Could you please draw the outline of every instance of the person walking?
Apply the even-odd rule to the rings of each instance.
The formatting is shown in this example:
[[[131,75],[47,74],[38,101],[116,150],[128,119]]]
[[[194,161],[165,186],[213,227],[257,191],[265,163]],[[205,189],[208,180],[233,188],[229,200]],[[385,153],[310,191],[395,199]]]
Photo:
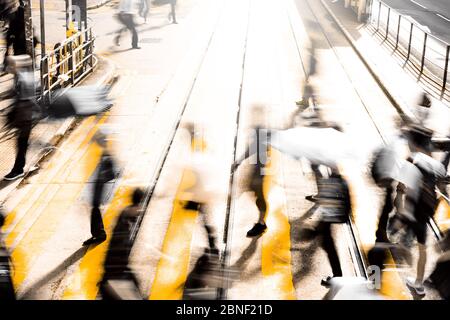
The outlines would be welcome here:
[[[339,223],[344,223],[348,221],[352,209],[348,184],[344,178],[337,169],[330,168],[331,172],[330,177],[322,177],[319,182],[319,193],[317,196],[317,203],[319,207],[320,220],[316,228],[316,233],[321,239],[320,244],[322,248],[326,253],[332,270],[332,276],[328,276],[322,279],[321,284],[326,287],[329,286],[333,278],[340,277],[343,275],[341,265],[335,245],[331,230],[332,224]]]
[[[29,142],[29,138],[32,130],[32,117],[33,107],[35,103],[35,83],[34,74],[32,68],[32,58],[28,55],[21,55],[19,56],[9,56],[7,62],[9,70],[14,74],[14,100],[11,111],[7,115],[7,126],[13,129],[17,130],[17,150],[15,162],[13,168],[4,178],[4,180],[11,181],[25,176],[24,170]]]
[[[138,43],[139,41],[135,23],[134,18],[135,0],[121,0],[119,7],[118,20],[125,26],[119,30],[115,38],[115,44],[120,47],[120,41],[122,33],[128,29],[132,35],[132,49],[140,49]]]
[[[236,160],[232,167],[233,172],[247,159],[254,155],[256,157],[255,161],[252,161],[249,177],[248,189],[253,192],[256,198],[256,203],[259,213],[258,221],[247,233],[247,237],[256,237],[261,235],[266,231],[267,227],[265,222],[265,218],[267,209],[267,201],[264,194],[263,185],[266,168],[265,168],[268,163],[269,143],[271,134],[269,130],[263,128],[261,119],[260,118],[265,110],[260,106],[254,106],[252,109],[252,115],[254,118],[255,124],[252,131],[252,140],[244,154]]]
[[[403,229],[411,230],[417,240],[419,255],[417,263],[417,274],[415,279],[408,277],[406,285],[418,295],[422,296],[426,294],[423,283],[424,279],[425,267],[427,259],[426,245],[427,231],[427,224],[429,220],[435,213],[438,203],[436,188],[442,189],[445,172],[443,165],[438,161],[431,157],[430,143],[432,132],[424,127],[419,125],[414,125],[409,128],[408,139],[411,155],[407,160],[414,165],[415,170],[409,173],[410,188],[405,188],[404,204],[399,209],[392,226],[392,235],[394,235]]]
[[[104,190],[106,183],[112,180],[116,177],[113,159],[107,147],[106,135],[100,134],[96,137],[96,141],[99,146],[103,148],[103,151],[94,184],[92,203],[90,227],[92,237],[85,241],[83,244],[85,246],[98,243],[105,241],[107,237],[104,228],[100,207],[102,203]]]
[[[131,205],[125,208],[120,214],[115,227],[112,233],[106,257],[104,263],[104,272],[103,277],[99,284],[100,292],[103,300],[117,300],[128,299],[138,300],[142,299],[138,289],[138,282],[134,274],[129,266],[129,258],[133,244],[133,240],[131,236],[134,227],[135,227],[141,212],[141,203],[145,194],[140,188],[136,188],[131,195]],[[123,285],[115,285],[116,282],[126,283],[125,290]]]

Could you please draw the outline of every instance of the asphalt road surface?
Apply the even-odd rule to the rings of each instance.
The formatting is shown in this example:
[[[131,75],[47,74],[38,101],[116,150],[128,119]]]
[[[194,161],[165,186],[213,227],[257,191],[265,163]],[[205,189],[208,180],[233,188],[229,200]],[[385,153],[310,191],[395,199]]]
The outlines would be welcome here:
[[[450,1],[446,0],[383,0],[383,2],[396,10],[400,13],[411,18],[424,27],[429,29],[431,33],[435,36],[448,43],[450,43]]]

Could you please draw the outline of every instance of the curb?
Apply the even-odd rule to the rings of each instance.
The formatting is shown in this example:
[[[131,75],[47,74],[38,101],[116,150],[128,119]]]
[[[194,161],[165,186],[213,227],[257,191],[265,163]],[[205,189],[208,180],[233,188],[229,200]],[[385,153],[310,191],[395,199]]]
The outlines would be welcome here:
[[[387,86],[378,73],[372,65],[370,61],[365,57],[361,51],[353,38],[333,12],[328,5],[324,0],[320,0],[322,4],[334,21],[339,27],[341,31],[349,42],[356,53],[380,87],[387,97],[397,110],[405,122],[410,122],[416,119],[415,115],[412,113],[402,100],[402,99],[390,91]]]
[[[99,8],[108,3],[112,1],[113,0],[103,0],[103,1],[95,5],[89,6],[88,5],[87,10],[91,10]]]

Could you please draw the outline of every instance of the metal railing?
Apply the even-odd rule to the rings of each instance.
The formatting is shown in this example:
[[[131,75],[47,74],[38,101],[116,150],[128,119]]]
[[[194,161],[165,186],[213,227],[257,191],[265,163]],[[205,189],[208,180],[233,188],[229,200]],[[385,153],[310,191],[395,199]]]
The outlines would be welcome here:
[[[384,40],[390,42],[394,48],[402,57],[405,63],[409,63],[413,66],[420,77],[424,76],[431,80],[440,89],[442,99],[445,95],[449,96],[447,89],[450,89],[449,79],[448,75],[449,71],[450,44],[425,31],[414,22],[379,0],[373,0],[371,4],[370,11],[369,24],[373,26],[379,34],[384,37]]]
[[[61,43],[57,44],[53,50],[49,52],[41,60],[41,101],[44,103],[50,103],[53,98],[53,92],[58,89],[74,86],[84,78],[88,74],[93,71],[96,61],[94,54],[94,44],[95,38],[92,33],[92,29],[88,28],[75,34]]]

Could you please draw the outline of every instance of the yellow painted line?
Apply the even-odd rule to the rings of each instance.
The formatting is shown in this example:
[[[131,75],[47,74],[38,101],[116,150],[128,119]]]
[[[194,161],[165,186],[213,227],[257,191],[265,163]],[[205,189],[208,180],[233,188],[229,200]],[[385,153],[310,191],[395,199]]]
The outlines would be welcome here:
[[[58,186],[55,193],[55,184],[45,186],[45,190],[33,204],[28,211],[32,213],[40,209],[41,213],[31,227],[27,230],[21,230],[26,224],[26,219],[23,219],[10,234],[6,240],[7,246],[11,246],[18,235],[25,231],[24,237],[19,242],[13,251],[11,256],[15,270],[13,277],[13,282],[16,289],[22,284],[31,268],[33,261],[40,253],[46,240],[54,234],[60,222],[64,217],[64,211],[73,204],[78,199],[80,194],[85,187],[85,183],[77,183]],[[83,181],[88,181],[97,166],[101,153],[100,147],[95,144],[88,144],[89,140],[87,138],[81,147],[86,149],[74,170],[79,173],[79,178]],[[64,167],[59,170],[54,180],[65,173],[67,166],[72,163],[67,163]],[[106,119],[105,115],[96,125],[97,129]]]
[[[363,182],[359,173],[355,171],[351,164],[345,164],[341,169],[348,182],[352,206],[352,217],[357,229],[359,235],[370,233],[370,237],[375,234],[375,229],[372,224],[377,222],[377,220],[370,221],[367,210],[364,206],[371,206],[362,195],[367,190]],[[395,300],[410,300],[409,290],[407,288],[398,271],[396,271],[395,262],[390,252],[389,252],[385,262],[394,267],[389,270],[383,270],[381,277],[382,277],[380,293]],[[361,239],[361,249],[367,258],[369,250],[373,247],[374,243],[366,239]]]
[[[121,212],[126,206],[130,205],[130,201],[132,189],[128,186],[122,186],[117,191],[114,196],[103,217],[104,224],[107,235],[107,240],[99,245],[94,245],[90,247],[85,255],[82,259],[76,272],[70,276],[69,284],[65,290],[63,296],[63,300],[73,300],[77,299],[86,300],[95,300],[98,292],[98,283],[102,278],[104,270],[103,264],[105,259],[112,232],[116,221]]]
[[[295,289],[293,283],[291,260],[290,226],[288,218],[285,213],[286,209],[282,203],[276,203],[272,211],[272,204],[268,201],[266,218],[266,222],[268,227],[267,232],[261,237],[263,238],[262,245],[261,270],[264,277],[269,278],[274,287],[278,292],[272,292],[278,297],[275,299],[292,300],[296,299]],[[279,166],[279,153],[273,149],[269,151],[270,162],[267,165],[269,172],[264,178],[263,187],[263,191],[266,199],[271,199],[269,196],[275,185],[273,177],[270,173],[271,169],[275,169],[274,174]]]
[[[196,183],[196,179],[195,175],[192,171],[185,169],[174,201],[171,219],[164,239],[162,251],[162,257],[158,263],[155,278],[152,285],[149,300],[178,300],[182,299],[184,287],[188,274],[191,249],[191,242],[198,215],[198,211],[194,210],[188,210],[183,207],[185,201],[178,200],[185,189],[186,190],[190,188]]]

